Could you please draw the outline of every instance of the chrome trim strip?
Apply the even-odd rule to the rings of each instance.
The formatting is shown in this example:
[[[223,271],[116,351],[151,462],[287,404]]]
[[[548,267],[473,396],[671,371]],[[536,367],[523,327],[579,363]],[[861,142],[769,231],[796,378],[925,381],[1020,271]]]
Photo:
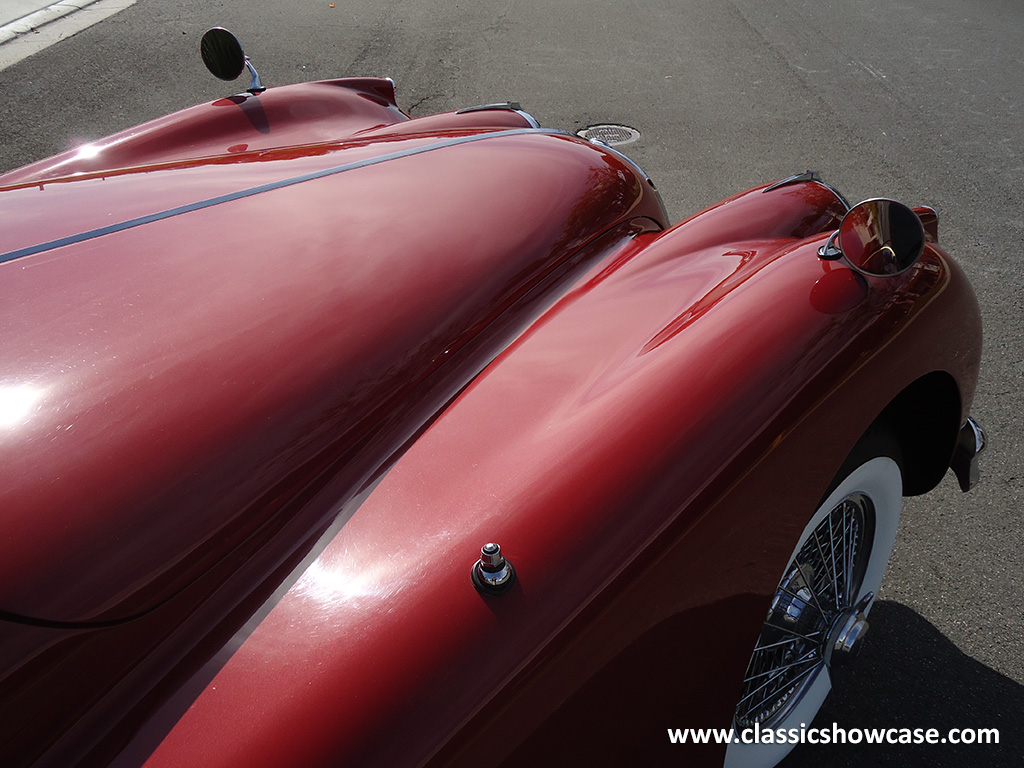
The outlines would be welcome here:
[[[980,481],[980,470],[978,458],[987,445],[987,437],[985,431],[973,417],[969,417],[960,429],[950,466],[957,478],[962,491],[967,492],[974,488]]]
[[[848,211],[851,207],[849,201],[834,187],[820,178],[819,174],[816,171],[808,170],[802,173],[793,175],[768,186],[762,190],[763,193],[772,191],[779,188],[797,183],[810,182],[815,182],[832,192],[843,204]]]
[[[585,139],[589,143],[600,147],[612,153],[625,162],[632,168],[646,181],[653,187],[654,185],[647,173],[633,160],[621,151],[606,142],[599,139]]]
[[[537,120],[531,115],[523,110],[521,106],[518,102],[511,101],[507,102],[491,103],[472,106],[458,110],[455,114],[462,114],[483,111],[505,110],[515,112],[525,119],[532,128],[537,129],[541,127]]]
[[[520,111],[521,105],[517,102],[507,101],[505,102],[499,102],[482,104],[464,108],[457,110],[456,114],[461,114],[485,111],[505,110],[514,111]]]
[[[800,183],[813,181],[820,182],[820,177],[816,171],[808,170],[802,173],[789,176],[769,186],[762,190],[763,193],[769,192],[782,187]]]
[[[833,186],[825,181],[819,179],[815,182],[824,187],[833,193],[845,207],[849,211],[852,207],[848,199]]]
[[[574,138],[580,139],[599,147],[613,154],[626,163],[647,183],[654,192],[663,210],[665,210],[665,205],[659,190],[654,182],[641,166],[620,150],[599,139],[583,139],[575,135]],[[573,137],[573,134],[565,134]]]
[[[514,110],[530,124],[533,128],[537,129],[541,129],[539,122],[529,113],[525,111],[520,108]]]
[[[268,183],[146,215],[0,254],[0,263],[6,262],[93,239],[169,218],[302,183],[339,174],[344,172],[462,144],[501,137],[539,133],[549,135],[562,135],[559,131],[530,128],[516,128],[458,137],[423,146],[411,148],[367,159],[344,164]]]

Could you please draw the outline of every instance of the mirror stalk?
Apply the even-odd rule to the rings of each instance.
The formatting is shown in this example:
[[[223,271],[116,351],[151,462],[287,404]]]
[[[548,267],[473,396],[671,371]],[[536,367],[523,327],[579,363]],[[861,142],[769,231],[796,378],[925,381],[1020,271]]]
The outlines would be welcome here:
[[[258,74],[255,68],[252,64],[248,56],[245,56],[245,64],[251,76],[251,83],[247,91],[252,94],[257,94],[266,90],[266,88],[262,83]]]

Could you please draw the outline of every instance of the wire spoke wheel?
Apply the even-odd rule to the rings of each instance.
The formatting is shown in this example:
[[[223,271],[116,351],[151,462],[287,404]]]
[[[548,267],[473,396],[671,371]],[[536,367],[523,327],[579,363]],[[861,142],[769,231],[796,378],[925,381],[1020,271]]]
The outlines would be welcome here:
[[[902,503],[902,480],[898,464],[887,456],[874,456],[855,467],[836,487],[808,522],[781,578],[754,648],[743,681],[733,723],[738,738],[744,730],[773,731],[809,726],[831,688],[831,668],[852,662],[859,651],[868,626],[866,617],[892,551]],[[787,743],[733,744],[727,749],[726,768],[769,768],[783,758],[793,746]]]
[[[758,724],[768,727],[784,716],[803,688],[809,685],[826,664],[825,645],[833,627],[846,611],[853,608],[870,552],[870,535],[868,529],[875,517],[870,498],[858,493],[843,499],[816,527],[800,549],[780,583],[746,673],[736,715],[736,724],[742,728]]]

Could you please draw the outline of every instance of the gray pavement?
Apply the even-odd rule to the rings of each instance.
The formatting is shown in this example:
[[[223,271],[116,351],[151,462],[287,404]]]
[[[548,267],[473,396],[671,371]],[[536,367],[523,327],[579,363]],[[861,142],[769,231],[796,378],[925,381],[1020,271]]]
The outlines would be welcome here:
[[[740,190],[813,167],[853,200],[882,195],[938,209],[941,241],[975,283],[985,320],[983,370],[973,411],[989,430],[992,444],[983,462],[984,482],[973,494],[962,495],[949,477],[936,492],[907,503],[898,543],[862,662],[827,705],[823,719],[851,726],[1004,727],[1001,747],[928,752],[919,748],[800,748],[786,765],[1021,765],[1024,741],[1007,719],[1024,711],[1024,534],[1020,517],[1024,476],[1021,420],[1024,371],[1024,265],[1019,251],[1024,240],[1024,6],[1017,0],[905,0],[899,4],[745,0],[656,0],[622,3],[448,0],[320,2],[238,2],[223,6],[192,0],[139,0],[135,6],[0,72],[0,168],[5,170],[180,107],[231,92],[204,71],[196,51],[203,29],[220,23],[238,33],[267,85],[347,75],[394,76],[401,106],[416,115],[498,100],[517,99],[545,125],[573,130],[596,122],[622,122],[641,130],[641,139],[626,149],[656,180],[674,217],[679,218]]]

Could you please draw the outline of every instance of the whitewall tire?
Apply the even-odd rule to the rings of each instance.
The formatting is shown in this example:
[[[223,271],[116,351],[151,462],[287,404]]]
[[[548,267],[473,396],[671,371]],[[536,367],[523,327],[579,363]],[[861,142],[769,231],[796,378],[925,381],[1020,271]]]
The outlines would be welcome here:
[[[866,616],[880,585],[894,544],[902,503],[902,479],[898,462],[884,455],[865,459],[844,477],[816,511],[805,528],[785,570],[747,670],[733,725],[738,740],[743,729],[772,730],[809,727],[832,687],[830,669],[853,659],[867,629]],[[725,768],[769,768],[777,764],[795,746],[790,743],[731,744],[727,749]]]

